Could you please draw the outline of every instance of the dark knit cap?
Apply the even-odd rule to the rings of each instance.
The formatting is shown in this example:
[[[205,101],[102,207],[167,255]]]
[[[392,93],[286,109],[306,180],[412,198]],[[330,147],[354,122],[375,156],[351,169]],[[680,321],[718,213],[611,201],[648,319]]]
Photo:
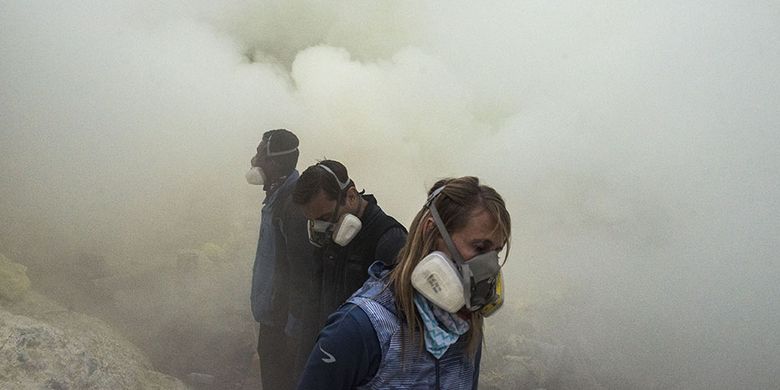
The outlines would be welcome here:
[[[276,129],[274,130],[269,130],[263,134],[263,139],[267,144],[270,155],[279,154],[286,154],[295,151],[299,145],[299,141],[298,137],[287,129]]]

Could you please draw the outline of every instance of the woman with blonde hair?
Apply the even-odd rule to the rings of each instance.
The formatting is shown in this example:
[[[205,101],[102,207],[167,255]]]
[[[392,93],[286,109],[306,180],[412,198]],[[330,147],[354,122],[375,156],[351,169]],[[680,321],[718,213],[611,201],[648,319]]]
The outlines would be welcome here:
[[[483,317],[492,314],[502,303],[502,284],[498,252],[508,248],[511,235],[511,220],[503,199],[493,188],[480,183],[477,177],[441,179],[430,189],[426,203],[413,220],[406,243],[398,255],[395,267],[391,269],[378,261],[370,267],[368,281],[328,319],[309,358],[298,389],[477,389],[481,352]]]

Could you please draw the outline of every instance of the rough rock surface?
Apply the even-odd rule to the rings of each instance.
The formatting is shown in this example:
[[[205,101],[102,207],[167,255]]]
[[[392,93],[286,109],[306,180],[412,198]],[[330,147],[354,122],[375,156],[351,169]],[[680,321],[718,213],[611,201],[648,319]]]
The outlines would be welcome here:
[[[21,299],[26,291],[30,288],[30,281],[26,273],[26,267],[20,264],[13,262],[0,253],[0,299],[13,300]]]
[[[145,356],[134,346],[100,320],[68,310],[31,290],[22,301],[15,302],[3,301],[0,307],[0,389],[186,389],[185,385],[179,380],[155,371]]]

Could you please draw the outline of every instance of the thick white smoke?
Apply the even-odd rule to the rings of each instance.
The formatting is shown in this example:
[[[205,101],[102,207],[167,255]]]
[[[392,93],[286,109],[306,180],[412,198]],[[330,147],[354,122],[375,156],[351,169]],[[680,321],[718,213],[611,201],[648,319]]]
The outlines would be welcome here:
[[[768,388],[780,383],[779,291],[780,209],[780,147],[779,6],[774,2],[542,2],[331,2],[305,1],[157,2],[152,1],[0,2],[0,248],[29,261],[55,261],[59,252],[99,251],[119,265],[214,241],[244,242],[239,252],[248,284],[261,194],[242,180],[262,131],[280,127],[292,128],[301,138],[301,168],[325,157],[344,161],[358,185],[376,194],[384,209],[408,223],[421,204],[426,189],[440,176],[478,175],[507,197],[514,221],[514,242],[506,276],[511,298],[531,303],[553,294],[577,301],[560,334],[584,340],[596,362],[648,388],[647,377],[673,377],[677,387],[693,389]],[[514,321],[508,309],[494,321]]]

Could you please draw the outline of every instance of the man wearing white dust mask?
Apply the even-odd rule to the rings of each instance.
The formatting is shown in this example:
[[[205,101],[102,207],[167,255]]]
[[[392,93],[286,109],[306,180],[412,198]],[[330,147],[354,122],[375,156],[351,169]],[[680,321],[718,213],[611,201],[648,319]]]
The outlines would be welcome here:
[[[334,160],[325,160],[307,168],[302,174],[293,193],[293,201],[301,207],[309,222],[308,229],[310,242],[318,248],[316,252],[321,268],[321,297],[319,317],[313,336],[330,314],[334,311],[353,293],[362,286],[368,276],[367,271],[372,262],[381,261],[388,265],[394,263],[398,252],[405,242],[406,232],[404,227],[380,208],[374,196],[357,190],[344,165]]]
[[[476,176],[440,180],[428,191],[428,199],[411,224],[408,238],[393,269],[377,262],[370,266],[370,279],[332,315],[320,333],[298,385],[298,389],[477,389],[483,337],[483,318],[495,312],[502,302],[501,266],[498,254],[504,250],[508,253],[511,233],[511,220],[503,199],[493,188],[480,183]]]
[[[265,193],[261,214],[260,233],[253,269],[251,300],[252,313],[259,326],[257,350],[259,357],[263,389],[291,389],[297,381],[296,361],[306,358],[296,356],[301,350],[302,335],[312,333],[303,329],[303,321],[299,313],[315,310],[315,307],[307,307],[316,297],[307,294],[316,294],[309,285],[315,286],[313,247],[308,240],[307,221],[301,210],[292,203],[291,194],[299,178],[296,166],[299,154],[299,139],[292,133],[284,128],[265,132],[254,156],[251,160],[251,167],[245,176],[249,184],[261,185]]]

